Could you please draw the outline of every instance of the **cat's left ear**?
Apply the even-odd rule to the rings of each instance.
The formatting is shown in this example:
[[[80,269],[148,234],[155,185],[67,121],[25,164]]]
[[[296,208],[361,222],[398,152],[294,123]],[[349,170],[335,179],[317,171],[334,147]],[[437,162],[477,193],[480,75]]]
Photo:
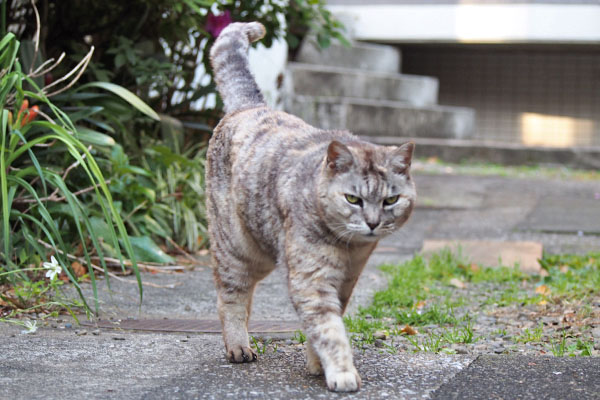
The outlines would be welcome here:
[[[409,169],[411,165],[415,144],[412,142],[407,142],[398,147],[392,148],[391,159],[391,164],[394,172],[398,174],[402,174],[406,173]]]

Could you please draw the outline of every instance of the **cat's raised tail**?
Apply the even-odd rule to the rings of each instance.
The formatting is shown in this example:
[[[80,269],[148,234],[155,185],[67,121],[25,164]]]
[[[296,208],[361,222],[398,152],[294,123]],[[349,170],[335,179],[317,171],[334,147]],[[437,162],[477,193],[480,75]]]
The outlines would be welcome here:
[[[262,94],[256,83],[255,79],[249,69],[248,50],[250,44],[262,38],[266,32],[264,26],[258,22],[234,23],[228,25],[220,34],[210,50],[210,59],[219,92],[224,102],[226,113],[230,113],[238,110],[266,105]]]

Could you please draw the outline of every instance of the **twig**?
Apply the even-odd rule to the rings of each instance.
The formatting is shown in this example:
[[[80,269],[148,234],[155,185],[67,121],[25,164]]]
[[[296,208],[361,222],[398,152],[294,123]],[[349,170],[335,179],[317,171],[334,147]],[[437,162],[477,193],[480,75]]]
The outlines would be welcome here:
[[[76,83],[87,67],[95,48],[94,46],[91,46],[90,50],[74,68],[68,73],[61,78],[53,82],[49,85],[43,88],[42,91],[48,97],[58,94],[68,89]],[[71,77],[71,76],[77,72],[74,78],[69,84],[62,88],[58,90],[48,94],[48,89],[60,83],[65,81]]]
[[[39,66],[36,70],[32,72],[29,76],[33,78],[38,77],[44,75],[49,72],[55,68],[59,65],[66,55],[63,51],[55,63],[46,69],[44,71],[43,69],[45,66],[55,61],[55,59],[51,58],[47,60]]]
[[[197,264],[198,262],[199,261],[194,258],[176,243],[172,238],[167,236],[167,241],[179,252],[185,257],[189,260]]]

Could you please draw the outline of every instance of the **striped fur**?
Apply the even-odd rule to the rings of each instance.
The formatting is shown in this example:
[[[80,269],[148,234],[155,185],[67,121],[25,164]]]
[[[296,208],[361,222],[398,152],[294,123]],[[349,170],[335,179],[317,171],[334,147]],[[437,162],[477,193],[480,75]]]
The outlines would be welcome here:
[[[256,359],[256,354],[249,345],[247,327],[253,292],[257,283],[277,267],[287,269],[290,296],[307,336],[307,366],[311,375],[324,373],[329,389],[337,391],[354,391],[359,389],[361,380],[353,364],[351,348],[345,333],[342,316],[359,275],[379,239],[397,230],[409,217],[417,195],[409,171],[414,146],[411,142],[398,147],[383,147],[363,142],[348,132],[319,130],[288,114],[267,109],[259,93],[253,91],[256,85],[247,69],[247,58],[238,56],[247,45],[248,29],[258,30],[255,24],[233,24],[222,32],[211,54],[221,93],[229,111],[216,128],[209,144],[206,173],[207,210],[215,279],[218,295],[218,311],[222,322],[227,358],[232,362],[248,362]],[[350,204],[348,194],[360,199],[361,204]],[[394,199],[398,201],[388,206],[383,199]]]

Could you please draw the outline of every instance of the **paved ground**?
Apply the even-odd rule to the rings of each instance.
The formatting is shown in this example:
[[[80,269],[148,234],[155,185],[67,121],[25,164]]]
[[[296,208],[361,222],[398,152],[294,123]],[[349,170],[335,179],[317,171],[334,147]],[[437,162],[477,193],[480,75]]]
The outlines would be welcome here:
[[[128,399],[197,398],[360,398],[600,398],[598,382],[600,358],[556,359],[537,357],[479,357],[404,353],[392,355],[375,348],[355,351],[357,367],[364,380],[364,390],[354,395],[329,394],[322,379],[309,377],[305,370],[302,346],[289,339],[291,334],[275,335],[275,341],[254,365],[230,365],[224,359],[220,336],[203,334],[146,333],[104,330],[92,334],[93,328],[82,329],[88,334],[82,336],[80,327],[67,328],[68,321],[57,321],[33,335],[23,335],[17,327],[0,324],[0,398],[15,399],[48,398],[124,398]],[[369,302],[372,292],[386,285],[376,265],[406,259],[421,248],[424,239],[475,239],[540,241],[548,253],[600,251],[600,182],[576,182],[510,178],[427,175],[416,175],[420,203],[410,221],[400,232],[382,242],[359,283],[351,309]],[[181,274],[144,274],[144,280],[164,287],[145,287],[144,305],[138,307],[136,285],[113,281],[111,293],[101,286],[102,318],[166,318],[215,319],[215,296],[209,266]],[[258,286],[252,319],[294,321],[296,317],[288,301],[284,271],[277,271]],[[585,230],[579,229],[579,221],[585,221]]]

